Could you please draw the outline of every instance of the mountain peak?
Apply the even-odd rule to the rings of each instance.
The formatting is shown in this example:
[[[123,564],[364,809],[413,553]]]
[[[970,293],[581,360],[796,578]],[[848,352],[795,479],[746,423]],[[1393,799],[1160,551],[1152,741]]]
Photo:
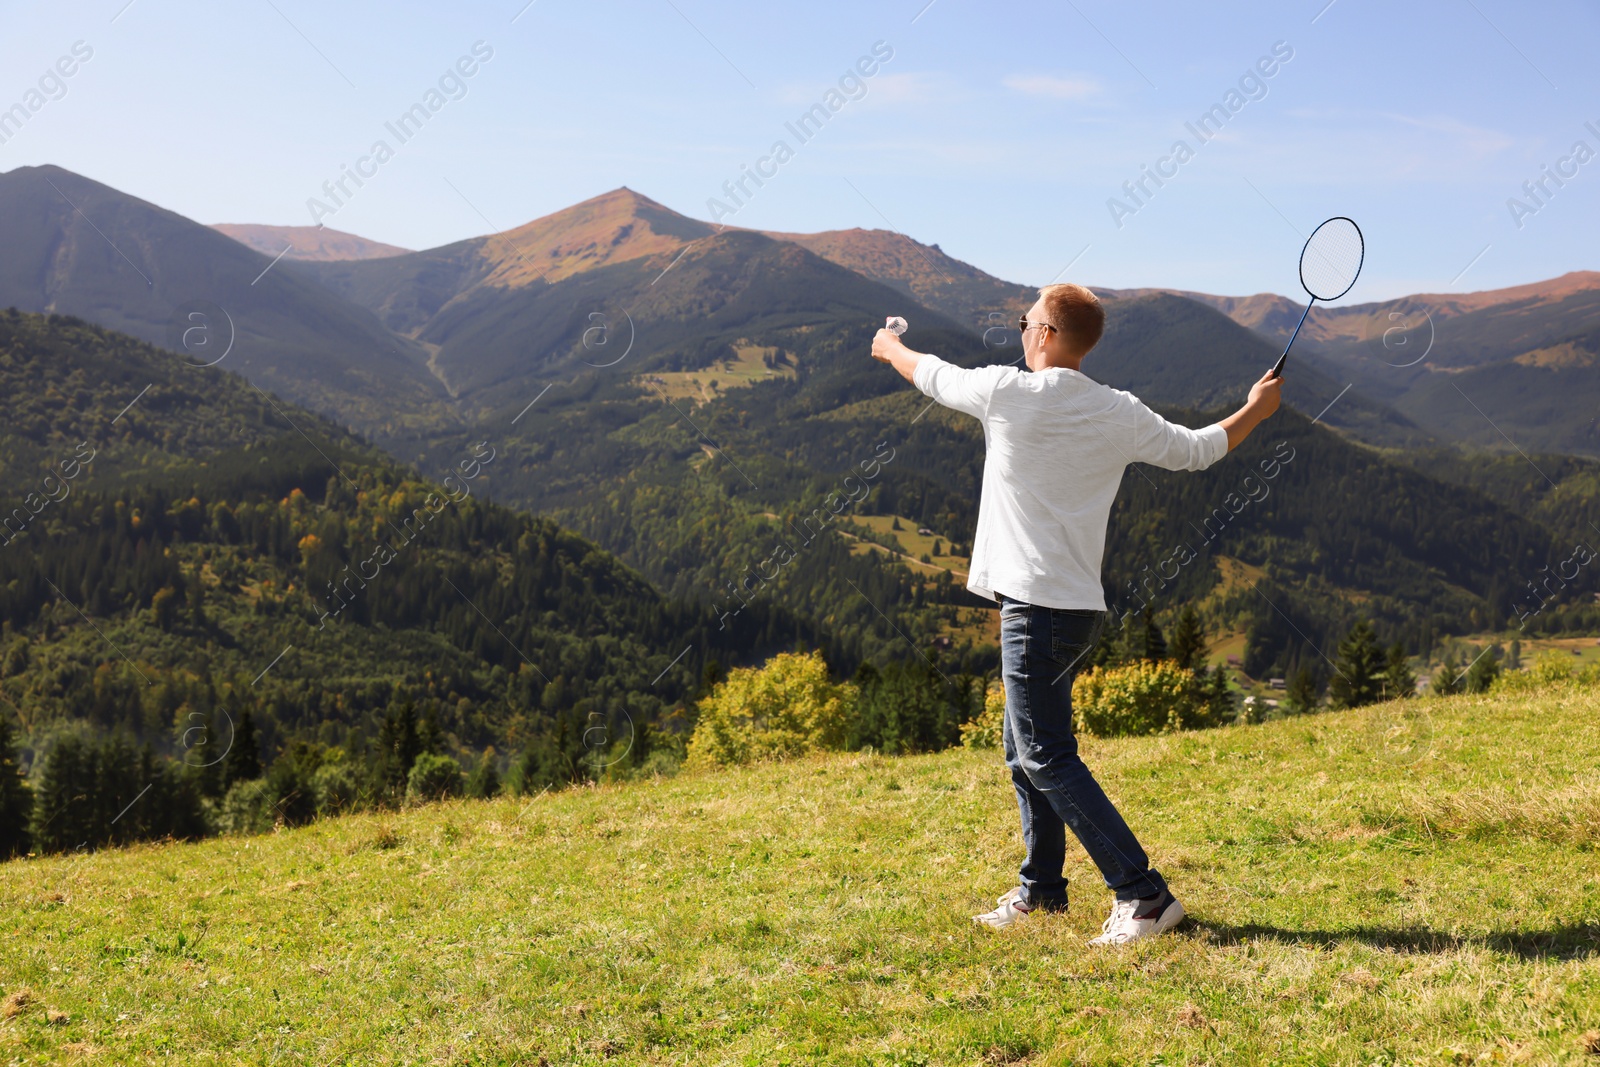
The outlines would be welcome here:
[[[525,285],[541,279],[552,282],[609,264],[623,262],[678,249],[690,241],[715,232],[710,224],[684,216],[624,185],[496,236],[480,238],[479,253],[495,263],[487,282],[508,287]]]

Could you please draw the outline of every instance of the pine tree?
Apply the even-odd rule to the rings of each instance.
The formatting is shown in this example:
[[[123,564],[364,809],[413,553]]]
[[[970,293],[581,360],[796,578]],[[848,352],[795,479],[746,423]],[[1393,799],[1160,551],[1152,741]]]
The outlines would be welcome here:
[[[20,769],[12,724],[6,716],[0,716],[0,860],[27,852],[30,844],[29,825],[33,811],[33,793]]]
[[[1388,649],[1387,662],[1383,685],[1384,694],[1390,699],[1406,698],[1416,696],[1416,678],[1409,665],[1407,656],[1403,645],[1397,642]]]
[[[1358,707],[1375,702],[1380,698],[1384,659],[1370,623],[1363,619],[1356,622],[1338,647],[1338,660],[1334,677],[1330,687],[1330,696],[1334,707]]]
[[[38,778],[31,830],[32,846],[41,852],[70,850],[92,841],[96,830],[93,814],[93,797],[95,785],[94,755],[89,745],[76,735],[68,734],[58,738],[43,762]]]
[[[1225,667],[1219,666],[1205,673],[1205,701],[1207,721],[1215,725],[1223,725],[1235,721],[1237,712],[1234,695],[1229,685]]]
[[[1496,647],[1492,647],[1477,658],[1468,669],[1464,682],[1464,687],[1467,693],[1482,693],[1488,690],[1501,671]]]
[[[1151,612],[1144,615],[1143,625],[1138,641],[1138,653],[1141,658],[1153,663],[1167,658],[1167,643]]]
[[[411,768],[422,749],[418,735],[416,709],[410,701],[405,701],[391,712],[380,724],[379,739],[379,774],[383,790],[394,795],[403,795]]]
[[[1462,692],[1461,669],[1453,651],[1446,654],[1440,667],[1433,676],[1430,683],[1430,691],[1437,695],[1452,695]]]
[[[1118,629],[1110,638],[1105,666],[1118,666],[1131,664],[1143,658],[1143,615],[1138,621],[1124,616]]]
[[[1180,611],[1168,649],[1168,655],[1177,665],[1189,670],[1197,670],[1204,667],[1203,658],[1205,647],[1204,633],[1200,625],[1199,618],[1192,605],[1186,604]]]
[[[204,629],[207,624],[204,605],[205,601],[204,584],[197,567],[188,584],[188,601],[191,625],[198,629]]]
[[[430,701],[426,706],[417,728],[418,755],[425,754],[442,754],[444,750],[444,741],[443,732],[438,721],[436,702]]]
[[[1286,695],[1289,711],[1294,714],[1308,714],[1317,708],[1320,697],[1315,677],[1309,667],[1301,667],[1292,674],[1287,686]]]
[[[262,772],[257,735],[252,713],[246,709],[240,717],[236,727],[232,745],[224,762],[226,783],[229,787],[238,781],[258,779]]]
[[[477,766],[469,777],[466,784],[466,794],[471,797],[480,798],[491,798],[500,792],[501,780],[497,765],[497,758],[492,746],[482,756]]]

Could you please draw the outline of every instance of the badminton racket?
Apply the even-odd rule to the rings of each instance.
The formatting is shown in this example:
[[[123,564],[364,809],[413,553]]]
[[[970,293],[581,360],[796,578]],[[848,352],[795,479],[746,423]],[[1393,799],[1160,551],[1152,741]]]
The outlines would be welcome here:
[[[1335,300],[1347,293],[1358,277],[1364,260],[1364,241],[1359,227],[1349,218],[1340,216],[1329,219],[1318,226],[1306,242],[1302,252],[1299,269],[1302,286],[1311,298],[1280,358],[1272,370],[1271,377],[1276,378],[1281,375],[1289,351],[1315,302]]]

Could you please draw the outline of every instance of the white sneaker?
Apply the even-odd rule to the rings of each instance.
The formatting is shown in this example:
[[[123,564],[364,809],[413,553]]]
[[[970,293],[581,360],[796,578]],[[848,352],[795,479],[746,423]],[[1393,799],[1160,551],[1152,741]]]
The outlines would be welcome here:
[[[1033,909],[1024,906],[1016,898],[1012,892],[1001,897],[999,906],[993,911],[973,917],[975,921],[997,929],[1003,929],[1024,919]]]
[[[1177,925],[1185,916],[1185,910],[1177,898],[1168,892],[1165,897],[1170,901],[1163,906],[1161,900],[1119,900],[1114,903],[1110,916],[1103,924],[1101,935],[1088,941],[1090,945],[1120,945],[1162,933]]]
[[[1020,900],[1022,892],[1022,887],[1018,885],[1009,890],[996,899],[997,905],[1003,905],[1010,901]]]

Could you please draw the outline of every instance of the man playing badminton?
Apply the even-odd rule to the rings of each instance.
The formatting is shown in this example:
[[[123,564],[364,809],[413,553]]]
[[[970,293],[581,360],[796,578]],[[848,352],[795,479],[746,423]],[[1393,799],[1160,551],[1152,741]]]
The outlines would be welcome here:
[[[1278,407],[1282,379],[1271,371],[1254,385],[1245,406],[1219,423],[1195,431],[1166,421],[1130,394],[1095,382],[1078,370],[1101,336],[1105,317],[1099,300],[1082,285],[1047,286],[1020,324],[1027,371],[1009,365],[961,369],[933,355],[913,352],[888,328],[877,332],[871,351],[936,402],[982,420],[987,450],[968,589],[1000,604],[1002,676],[1005,685],[1004,752],[1018,798],[1026,854],[1018,886],[999,898],[997,910],[974,918],[994,928],[1011,926],[1035,910],[1066,910],[1065,829],[1069,825],[1117,898],[1093,945],[1120,944],[1161,933],[1181,921],[1185,911],[1077,752],[1070,695],[1077,666],[1095,643],[1106,614],[1100,571],[1109,512],[1127,465],[1139,461],[1172,470],[1204,470],[1238,445]]]

